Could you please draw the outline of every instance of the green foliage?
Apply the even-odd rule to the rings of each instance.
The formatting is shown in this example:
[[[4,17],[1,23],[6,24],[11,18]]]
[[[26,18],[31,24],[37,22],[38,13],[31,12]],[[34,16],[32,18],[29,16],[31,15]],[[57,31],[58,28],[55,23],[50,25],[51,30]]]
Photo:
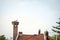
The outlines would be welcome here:
[[[58,35],[58,40],[60,40],[60,35]]]
[[[56,34],[55,36],[51,36],[50,39],[51,40],[56,40]],[[60,40],[60,36],[59,34],[57,39]]]
[[[60,34],[60,19],[59,17],[59,22],[55,22],[59,25],[57,26],[53,26],[54,29],[51,30]]]
[[[4,35],[1,35],[0,38],[0,40],[5,40],[6,39]]]
[[[57,26],[53,26],[52,32],[53,31],[55,32],[58,33],[57,38],[57,40],[60,40],[60,19],[59,17],[59,22],[55,22],[59,25]],[[52,40],[56,40],[56,36],[52,36],[51,39]]]
[[[50,40],[56,40],[56,36],[52,36],[51,35]]]

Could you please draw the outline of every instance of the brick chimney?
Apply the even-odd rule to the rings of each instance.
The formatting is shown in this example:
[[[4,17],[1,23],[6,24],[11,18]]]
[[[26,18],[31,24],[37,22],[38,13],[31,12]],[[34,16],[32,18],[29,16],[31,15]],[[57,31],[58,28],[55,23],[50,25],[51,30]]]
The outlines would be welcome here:
[[[18,32],[18,26],[19,22],[17,21],[12,21],[13,27],[13,40],[15,40],[17,36]]]

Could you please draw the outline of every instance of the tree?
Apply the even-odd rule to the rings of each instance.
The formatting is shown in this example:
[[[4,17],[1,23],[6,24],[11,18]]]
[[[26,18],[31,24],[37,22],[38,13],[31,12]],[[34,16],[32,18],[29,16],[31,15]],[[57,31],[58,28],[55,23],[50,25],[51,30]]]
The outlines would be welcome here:
[[[54,36],[52,36],[51,35],[50,40],[56,40],[55,34]]]
[[[3,35],[1,35],[0,38],[0,40],[6,40],[6,37]]]
[[[59,22],[55,22],[59,25],[57,26],[52,26],[54,29],[51,30],[59,34],[58,39],[56,35],[56,39],[57,40],[57,39],[60,40],[59,36],[60,38],[60,19],[59,17]]]

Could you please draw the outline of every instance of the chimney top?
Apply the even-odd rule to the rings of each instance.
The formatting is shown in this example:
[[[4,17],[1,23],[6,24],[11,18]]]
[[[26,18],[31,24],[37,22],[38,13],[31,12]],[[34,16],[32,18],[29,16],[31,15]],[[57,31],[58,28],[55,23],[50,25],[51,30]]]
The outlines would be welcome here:
[[[49,36],[48,35],[48,31],[45,31],[45,35]]]
[[[19,34],[22,34],[22,32],[19,32]]]
[[[19,32],[19,36],[22,36],[22,32]]]
[[[14,25],[18,25],[20,23],[16,20],[14,21],[12,21],[13,26]]]

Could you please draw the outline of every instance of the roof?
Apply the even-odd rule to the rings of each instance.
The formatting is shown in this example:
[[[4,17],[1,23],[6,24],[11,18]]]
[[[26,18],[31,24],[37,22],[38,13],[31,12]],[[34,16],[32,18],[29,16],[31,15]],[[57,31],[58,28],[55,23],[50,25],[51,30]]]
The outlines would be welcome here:
[[[18,40],[44,40],[44,35],[42,34],[38,34],[40,35],[23,35],[18,37]]]

